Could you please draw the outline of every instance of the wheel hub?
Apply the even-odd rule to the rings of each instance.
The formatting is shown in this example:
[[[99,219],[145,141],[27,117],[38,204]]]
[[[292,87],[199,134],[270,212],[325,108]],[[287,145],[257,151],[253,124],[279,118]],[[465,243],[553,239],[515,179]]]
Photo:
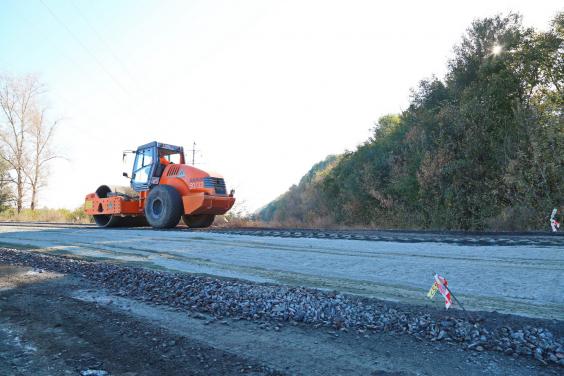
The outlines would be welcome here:
[[[152,212],[155,217],[160,217],[160,216],[162,213],[163,209],[163,205],[161,200],[159,199],[155,199],[152,204]]]

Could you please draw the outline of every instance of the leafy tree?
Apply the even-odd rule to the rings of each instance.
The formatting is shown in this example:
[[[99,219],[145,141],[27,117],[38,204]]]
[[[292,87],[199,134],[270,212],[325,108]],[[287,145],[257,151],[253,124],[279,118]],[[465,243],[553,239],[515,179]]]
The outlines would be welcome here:
[[[315,216],[329,218],[335,224],[401,227],[467,229],[520,229],[545,227],[548,210],[564,201],[564,149],[564,14],[557,15],[549,32],[541,32],[522,26],[520,16],[511,14],[506,17],[497,16],[474,21],[456,48],[443,81],[435,77],[422,81],[412,95],[409,108],[401,114],[382,116],[374,128],[372,137],[355,151],[346,153],[319,179],[312,182],[305,179],[265,209],[269,218],[306,221]],[[302,198],[316,191],[315,206],[307,206]]]

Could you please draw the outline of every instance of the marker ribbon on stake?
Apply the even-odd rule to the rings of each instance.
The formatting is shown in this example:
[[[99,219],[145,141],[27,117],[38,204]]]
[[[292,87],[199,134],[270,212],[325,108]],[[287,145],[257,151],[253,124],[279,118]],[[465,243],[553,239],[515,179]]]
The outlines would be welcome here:
[[[448,284],[447,280],[443,277],[435,273],[434,277],[437,288],[445,300],[445,305],[446,309],[450,308],[452,304],[452,299],[451,294],[447,286]]]
[[[439,273],[434,273],[434,279],[435,281],[427,294],[427,297],[432,300],[438,290],[445,299],[445,306],[447,310],[452,304],[452,299],[454,299],[458,305],[462,308],[462,310],[466,312],[465,308],[462,304],[450,290],[448,287],[448,283],[446,279],[438,274]]]

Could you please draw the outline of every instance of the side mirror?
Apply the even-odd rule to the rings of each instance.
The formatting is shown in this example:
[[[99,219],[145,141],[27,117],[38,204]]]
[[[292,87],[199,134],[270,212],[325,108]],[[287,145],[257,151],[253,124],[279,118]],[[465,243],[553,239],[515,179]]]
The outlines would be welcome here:
[[[232,188],[229,195],[229,197],[233,197],[235,192],[234,188],[233,190]]]
[[[129,178],[129,175],[125,172],[123,172],[122,175],[123,176],[127,178]]]

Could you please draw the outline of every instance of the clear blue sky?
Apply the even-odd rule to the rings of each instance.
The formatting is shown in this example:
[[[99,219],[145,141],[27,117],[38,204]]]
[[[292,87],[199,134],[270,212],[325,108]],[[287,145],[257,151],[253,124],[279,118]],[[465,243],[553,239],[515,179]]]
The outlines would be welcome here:
[[[52,164],[50,184],[41,195],[40,205],[79,207],[85,194],[102,184],[128,184],[122,176],[121,151],[154,140],[189,146],[196,140],[200,167],[222,173],[241,201],[245,201],[250,210],[260,207],[298,181],[311,165],[329,154],[353,149],[367,138],[373,122],[383,114],[401,111],[408,104],[409,92],[422,78],[443,74],[452,49],[473,19],[498,13],[521,12],[525,24],[545,29],[555,13],[563,8],[560,1],[478,1],[461,3],[449,1],[400,1],[390,2],[362,1],[118,1],[0,0],[0,71],[16,74],[37,73],[49,89],[46,98],[52,119],[63,118],[57,134],[55,149],[66,158]]]

